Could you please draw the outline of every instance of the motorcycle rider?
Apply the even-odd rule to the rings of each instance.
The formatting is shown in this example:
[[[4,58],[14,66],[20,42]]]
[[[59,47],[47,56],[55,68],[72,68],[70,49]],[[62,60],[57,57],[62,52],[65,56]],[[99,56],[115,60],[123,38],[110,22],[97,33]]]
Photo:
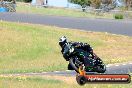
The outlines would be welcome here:
[[[92,48],[89,44],[80,42],[68,42],[67,38],[64,36],[62,36],[59,40],[59,44],[62,49],[61,51],[63,55],[63,56],[67,62],[69,60],[69,56],[68,55],[64,53],[64,49],[67,44],[71,44],[72,46],[77,48],[80,49],[85,50],[83,51],[89,52],[92,56],[92,58],[96,58],[97,57],[95,53],[93,53],[93,49]],[[69,68],[70,64],[68,66],[68,70],[74,70]],[[84,59],[84,64],[86,62],[87,63],[86,59],[85,61]]]

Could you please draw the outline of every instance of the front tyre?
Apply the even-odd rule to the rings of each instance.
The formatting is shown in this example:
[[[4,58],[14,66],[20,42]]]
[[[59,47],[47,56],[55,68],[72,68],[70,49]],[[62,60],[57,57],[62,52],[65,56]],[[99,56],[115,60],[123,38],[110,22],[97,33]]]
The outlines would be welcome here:
[[[97,71],[99,73],[105,73],[106,69],[106,67],[103,63],[102,65],[98,65],[97,68],[96,72]]]
[[[73,59],[72,57],[69,61],[70,66],[78,73],[79,73],[79,71],[75,64],[73,60]]]
[[[74,70],[74,69],[69,62],[68,66],[68,70]]]

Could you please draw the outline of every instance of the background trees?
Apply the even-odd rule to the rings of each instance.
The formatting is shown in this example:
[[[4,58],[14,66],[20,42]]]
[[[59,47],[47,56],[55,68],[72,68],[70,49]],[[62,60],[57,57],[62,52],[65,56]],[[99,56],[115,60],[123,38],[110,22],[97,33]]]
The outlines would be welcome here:
[[[83,9],[87,6],[90,6],[91,2],[91,0],[69,0],[69,2],[80,5],[81,6],[83,11],[85,11],[85,9]]]
[[[91,6],[95,8],[95,9],[99,9],[99,8],[101,4],[101,3],[106,4],[110,4],[112,0],[69,0],[69,2],[80,5],[83,9],[84,8],[87,6]],[[81,10],[86,11],[84,9]]]
[[[126,11],[127,10],[129,10],[132,6],[132,0],[124,0],[125,4]]]

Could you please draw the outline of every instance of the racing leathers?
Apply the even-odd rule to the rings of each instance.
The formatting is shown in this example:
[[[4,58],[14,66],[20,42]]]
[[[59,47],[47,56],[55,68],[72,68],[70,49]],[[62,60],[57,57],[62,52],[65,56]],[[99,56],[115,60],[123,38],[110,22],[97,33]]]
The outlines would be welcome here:
[[[92,48],[89,44],[80,42],[67,42],[70,44],[74,47],[78,49],[81,49],[85,51],[90,53],[92,56],[93,59],[95,56],[94,52],[93,54],[93,49]],[[65,53],[64,52],[64,51],[66,44],[62,47],[61,53],[62,51],[63,56],[67,62],[69,60],[69,56]]]

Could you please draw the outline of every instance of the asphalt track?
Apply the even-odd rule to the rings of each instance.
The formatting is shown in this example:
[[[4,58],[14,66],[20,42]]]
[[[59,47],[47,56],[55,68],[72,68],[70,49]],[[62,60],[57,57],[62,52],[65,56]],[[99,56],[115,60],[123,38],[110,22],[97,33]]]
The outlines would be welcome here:
[[[70,28],[77,29],[81,30],[92,31],[107,32],[115,34],[119,34],[123,35],[132,36],[132,21],[130,20],[114,20],[102,19],[98,19],[82,18],[69,17],[51,16],[43,15],[33,14],[11,13],[0,13],[0,20],[2,20],[14,22],[24,22],[28,23],[41,24],[55,26],[66,28]]]
[[[122,63],[112,64],[108,64],[106,67],[106,72],[103,74],[128,74],[132,75],[132,62],[128,62],[130,63]],[[41,76],[48,75],[53,76],[51,75],[56,76],[75,76],[76,74],[76,72],[75,71],[71,71],[67,70],[68,71],[58,71],[48,72],[34,73],[23,73],[9,74],[1,74],[0,77],[2,75],[9,76],[7,75],[12,76],[22,76],[20,75],[29,76]],[[100,74],[98,73],[88,73],[91,74]]]
[[[106,66],[106,72],[103,74],[127,74],[132,73],[132,62],[127,62],[129,63],[123,63],[109,64]],[[25,73],[11,74],[3,74],[6,75],[19,76],[19,75],[34,76],[40,76],[49,75],[53,76],[51,75],[58,76],[75,76],[76,74],[76,72],[74,71],[70,71],[66,70],[68,71],[60,71],[48,72],[34,73]],[[94,73],[90,73],[88,74],[92,74]],[[95,74],[97,74],[96,72]]]
[[[120,34],[130,36],[132,36],[132,21],[128,20],[115,20],[101,19],[97,19],[79,18],[68,17],[50,16],[46,16],[32,14],[28,14],[12,13],[0,13],[0,20],[2,20],[14,22],[20,22],[29,23],[40,24],[56,26],[66,28],[73,28],[81,30],[92,31],[107,32],[116,34]],[[128,62],[130,63],[123,63],[119,64],[107,65],[107,69],[106,74],[121,74],[132,73],[132,62]],[[54,71],[56,72],[51,72],[33,73],[23,73],[24,76],[25,75],[56,75],[69,76],[73,76],[77,73],[74,71]],[[16,75],[22,75],[22,74],[13,74]]]

